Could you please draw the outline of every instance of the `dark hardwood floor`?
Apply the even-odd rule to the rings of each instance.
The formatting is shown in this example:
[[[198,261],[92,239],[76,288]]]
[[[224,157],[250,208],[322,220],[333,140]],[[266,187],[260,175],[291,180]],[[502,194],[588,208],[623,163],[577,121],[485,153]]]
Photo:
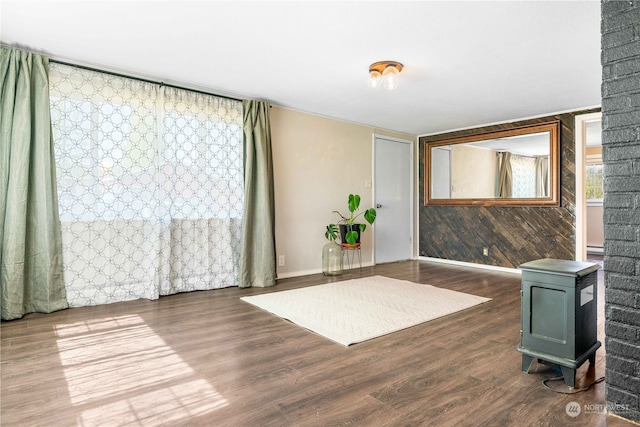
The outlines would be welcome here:
[[[521,356],[517,351],[520,323],[520,275],[421,261],[409,261],[371,267],[332,279],[317,275],[282,280],[271,289],[226,289],[179,294],[154,301],[142,300],[100,306],[70,309],[51,314],[34,314],[1,325],[1,426],[298,426],[342,425],[375,426],[422,425],[445,426],[518,426],[533,425],[626,426],[632,424],[605,413],[605,383],[594,384],[589,390],[573,395],[557,394],[543,387],[542,380],[558,375],[547,366],[538,364],[530,374],[521,373]],[[240,296],[285,290],[375,274],[398,278],[492,298],[490,303],[346,348],[239,300]],[[576,388],[583,387],[604,375],[604,347],[598,349],[595,368],[586,363],[578,370]],[[573,419],[565,410],[569,402],[577,402],[583,412]],[[599,340],[604,344],[603,309],[599,310]],[[560,380],[549,384],[561,391],[570,390]],[[598,293],[603,306],[603,287],[600,281]]]

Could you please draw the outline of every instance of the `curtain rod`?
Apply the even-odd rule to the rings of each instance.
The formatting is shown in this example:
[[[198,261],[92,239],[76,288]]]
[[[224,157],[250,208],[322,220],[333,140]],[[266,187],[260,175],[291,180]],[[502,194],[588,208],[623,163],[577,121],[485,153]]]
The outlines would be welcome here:
[[[173,88],[187,90],[203,94],[241,102],[244,100],[237,98],[218,94],[205,91],[201,89],[197,89],[171,84],[156,80],[129,75],[124,73],[101,69],[93,66],[84,65],[67,60],[58,59],[49,55],[30,49],[17,46],[14,46],[0,42],[0,46],[10,49],[18,50],[46,57],[49,61],[60,64],[70,66],[120,77],[127,78],[149,83],[156,84]]]
[[[111,75],[140,81],[159,85],[177,89],[187,90],[198,93],[241,102],[243,100],[237,98],[204,91],[199,89],[195,89],[187,87],[175,85],[160,81],[129,75],[123,73],[106,70],[84,65],[76,64],[56,59],[49,58],[49,61],[60,64],[79,68],[91,71],[103,73]]]

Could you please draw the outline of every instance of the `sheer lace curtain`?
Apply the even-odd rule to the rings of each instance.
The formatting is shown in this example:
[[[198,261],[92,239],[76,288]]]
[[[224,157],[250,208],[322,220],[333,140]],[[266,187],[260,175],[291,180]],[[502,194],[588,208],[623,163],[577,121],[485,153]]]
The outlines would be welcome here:
[[[510,160],[512,171],[512,197],[517,198],[536,198],[536,188],[537,184],[536,177],[536,161],[534,157],[530,157],[512,154]]]
[[[55,145],[65,281],[69,306],[93,305],[140,298],[151,299],[178,292],[236,286],[238,282],[241,222],[243,209],[243,143],[241,102],[59,64],[52,64],[50,77],[51,111]]]

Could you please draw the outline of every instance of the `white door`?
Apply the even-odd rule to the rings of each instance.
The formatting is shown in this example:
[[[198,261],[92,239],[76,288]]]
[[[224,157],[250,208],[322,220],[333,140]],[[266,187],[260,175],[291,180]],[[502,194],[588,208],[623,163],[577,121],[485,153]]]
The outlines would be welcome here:
[[[431,187],[431,199],[450,198],[451,196],[451,184],[450,149],[436,147],[431,150],[431,175],[427,181]]]
[[[374,135],[374,201],[377,212],[374,230],[374,259],[376,263],[383,263],[409,259],[413,257],[413,164],[413,146],[411,141],[387,137],[379,135]]]

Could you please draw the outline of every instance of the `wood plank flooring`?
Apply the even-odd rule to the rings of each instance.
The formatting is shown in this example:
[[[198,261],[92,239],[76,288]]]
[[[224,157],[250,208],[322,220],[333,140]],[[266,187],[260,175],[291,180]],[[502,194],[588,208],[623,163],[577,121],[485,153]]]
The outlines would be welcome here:
[[[520,323],[520,275],[421,261],[411,261],[367,267],[333,279],[317,275],[282,280],[271,289],[226,289],[179,294],[154,301],[142,300],[92,307],[70,309],[51,314],[34,314],[1,325],[1,426],[369,426],[519,426],[532,425],[627,426],[632,424],[604,412],[604,383],[595,384],[587,391],[573,395],[556,394],[542,386],[542,380],[557,375],[545,365],[536,365],[532,374],[521,373],[521,356],[517,351]],[[346,348],[239,300],[243,296],[344,280],[377,274],[493,298],[490,303]],[[577,389],[604,375],[604,348],[600,348],[595,368],[586,363],[577,371]],[[574,418],[567,415],[566,405],[577,401],[583,412]],[[604,344],[602,307],[599,311],[599,340]],[[569,391],[561,380],[549,384],[561,391]],[[599,294],[603,306],[603,287],[600,281]]]

